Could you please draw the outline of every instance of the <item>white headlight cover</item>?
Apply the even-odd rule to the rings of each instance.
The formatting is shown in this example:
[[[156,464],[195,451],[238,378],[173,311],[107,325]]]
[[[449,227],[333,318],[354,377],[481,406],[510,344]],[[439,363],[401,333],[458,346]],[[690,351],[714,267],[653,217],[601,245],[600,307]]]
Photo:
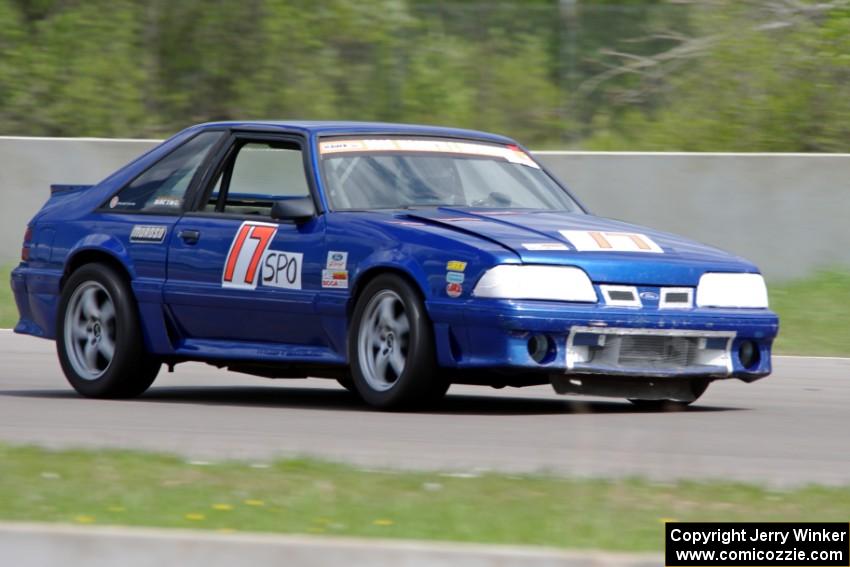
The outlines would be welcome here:
[[[580,268],[564,266],[515,265],[498,265],[485,273],[475,287],[473,294],[478,297],[513,299],[529,299],[597,303],[597,295],[587,274]]]
[[[697,290],[696,302],[698,307],[762,308],[768,308],[768,295],[764,279],[760,274],[748,273],[706,273],[700,279]]]

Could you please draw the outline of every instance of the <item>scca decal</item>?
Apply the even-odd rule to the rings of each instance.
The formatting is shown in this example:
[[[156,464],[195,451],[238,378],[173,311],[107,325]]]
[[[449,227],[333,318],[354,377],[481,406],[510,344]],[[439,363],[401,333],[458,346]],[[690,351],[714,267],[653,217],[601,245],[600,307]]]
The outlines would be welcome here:
[[[222,287],[254,289],[257,287],[258,280],[257,273],[269,245],[277,232],[277,225],[268,223],[247,221],[242,223],[231,245],[226,259],[222,276]]]

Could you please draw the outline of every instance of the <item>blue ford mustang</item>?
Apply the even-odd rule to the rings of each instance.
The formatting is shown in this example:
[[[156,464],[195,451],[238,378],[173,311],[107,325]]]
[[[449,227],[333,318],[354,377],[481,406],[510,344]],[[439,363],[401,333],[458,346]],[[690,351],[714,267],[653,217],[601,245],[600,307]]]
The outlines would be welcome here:
[[[673,235],[591,215],[526,150],[509,138],[474,131],[392,124],[295,122],[231,122],[203,124],[184,130],[94,186],[52,185],[50,198],[27,226],[20,265],[12,272],[12,286],[21,317],[15,331],[55,340],[61,365],[72,387],[87,397],[138,396],[150,386],[162,366],[193,360],[245,373],[274,378],[315,376],[335,378],[376,408],[418,406],[441,397],[452,382],[501,387],[551,383],[558,392],[622,397],[646,404],[691,403],[716,379],[734,378],[749,382],[769,374],[771,345],[778,329],[761,274],[745,260]]]

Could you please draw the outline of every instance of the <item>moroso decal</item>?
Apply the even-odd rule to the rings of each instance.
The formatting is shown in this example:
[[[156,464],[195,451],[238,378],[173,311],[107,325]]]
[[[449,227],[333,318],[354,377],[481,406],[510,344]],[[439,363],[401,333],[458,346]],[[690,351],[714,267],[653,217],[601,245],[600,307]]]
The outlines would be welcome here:
[[[130,242],[137,243],[150,243],[157,244],[163,242],[168,229],[164,226],[150,225],[134,225],[131,231],[130,238]]]
[[[231,244],[224,266],[222,276],[222,286],[232,288],[256,289],[258,282],[258,270],[268,247],[275,235],[278,227],[274,224],[249,221],[244,221],[238,230]],[[299,263],[299,286],[300,284],[300,261]]]
[[[647,235],[636,233],[609,231],[561,230],[561,235],[568,239],[577,251],[595,251],[655,253],[663,253],[662,249]]]

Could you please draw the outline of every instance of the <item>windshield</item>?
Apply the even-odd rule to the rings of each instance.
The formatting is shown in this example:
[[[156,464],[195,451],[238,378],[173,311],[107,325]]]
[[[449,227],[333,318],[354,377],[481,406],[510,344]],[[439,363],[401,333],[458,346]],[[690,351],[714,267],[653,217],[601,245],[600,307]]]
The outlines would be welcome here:
[[[515,146],[419,138],[417,139],[364,139],[323,141],[319,146],[328,197],[334,210],[362,210],[444,206],[484,208],[514,208],[544,210],[579,211],[579,206],[525,152]]]

